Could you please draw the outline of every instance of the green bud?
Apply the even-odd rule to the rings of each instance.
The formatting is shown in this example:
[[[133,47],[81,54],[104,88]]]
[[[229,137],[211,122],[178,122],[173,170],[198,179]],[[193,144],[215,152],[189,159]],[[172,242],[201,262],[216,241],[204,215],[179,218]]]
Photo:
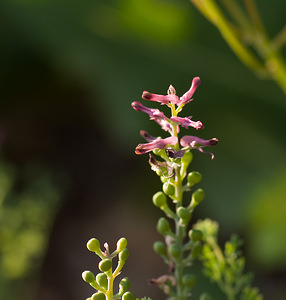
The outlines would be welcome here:
[[[180,247],[174,243],[172,244],[168,247],[168,250],[171,256],[176,259],[177,258],[180,256],[181,252]]]
[[[193,157],[193,155],[190,151],[186,151],[182,159],[182,163],[187,164],[188,164],[192,161]]]
[[[197,280],[195,276],[191,274],[187,274],[183,276],[182,281],[183,279],[183,284],[189,288],[191,288],[195,285]]]
[[[191,241],[192,240],[194,242],[199,241],[203,238],[203,234],[202,231],[195,229],[191,229],[193,230],[190,230],[188,234]]]
[[[130,287],[130,282],[129,278],[126,277],[122,279],[119,284],[119,290],[120,294],[122,294],[126,292],[127,292]]]
[[[126,248],[124,249],[120,252],[118,256],[119,260],[124,262],[128,259],[129,255],[129,250]]]
[[[178,217],[184,220],[185,220],[189,221],[191,217],[191,212],[186,208],[181,206],[181,207],[178,208],[176,212],[177,212]]]
[[[160,169],[156,169],[156,171],[155,171],[157,175],[161,177],[163,174],[161,170]]]
[[[112,267],[112,261],[109,259],[105,259],[100,262],[98,268],[99,266],[99,270],[102,272],[105,272],[109,271]]]
[[[136,300],[136,297],[129,291],[125,293],[124,293],[122,297],[122,300]]]
[[[162,217],[158,220],[157,227],[157,231],[164,236],[165,236],[171,231],[169,222],[168,222],[166,218]]]
[[[212,300],[212,299],[207,293],[203,293],[203,295],[202,293],[199,299],[200,300]]]
[[[193,249],[192,252],[192,256],[193,258],[197,258],[202,252],[202,245],[200,244],[196,244]]]
[[[90,239],[87,243],[87,246],[88,250],[92,252],[96,252],[100,250],[100,242],[95,238]]]
[[[120,238],[117,242],[117,251],[120,252],[127,247],[127,242],[126,238]]]
[[[166,195],[173,195],[175,193],[175,189],[173,185],[168,182],[165,182],[163,185],[163,190]]]
[[[197,190],[193,192],[192,197],[192,199],[195,203],[197,205],[203,200],[205,195],[204,191],[201,188],[197,189]]]
[[[98,292],[94,294],[93,294],[91,298],[91,300],[106,300],[106,297],[104,293],[102,292]]]
[[[107,277],[105,273],[98,273],[96,276],[96,281],[99,285],[105,289],[109,288],[108,287],[108,281]]]
[[[161,207],[165,205],[166,205],[167,199],[167,198],[163,192],[160,191],[156,193],[153,196],[152,201],[153,199],[153,204],[157,207]]]
[[[164,243],[160,241],[156,241],[155,243],[154,241],[153,247],[154,251],[160,255],[166,255],[166,247],[165,243]]]
[[[90,271],[85,271],[82,273],[82,277],[85,282],[90,283],[94,282],[95,278],[94,274]]]
[[[198,183],[202,180],[202,176],[201,173],[200,173],[196,171],[192,171],[194,172],[190,172],[187,177],[187,180],[190,186],[192,186]]]

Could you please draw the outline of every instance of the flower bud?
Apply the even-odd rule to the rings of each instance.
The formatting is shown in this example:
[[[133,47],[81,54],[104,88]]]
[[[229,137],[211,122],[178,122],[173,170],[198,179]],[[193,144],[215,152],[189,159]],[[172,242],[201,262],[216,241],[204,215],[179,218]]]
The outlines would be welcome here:
[[[203,190],[201,188],[197,189],[197,190],[193,192],[192,197],[192,199],[197,206],[202,200],[203,200],[205,195]]]
[[[191,212],[186,208],[181,206],[181,207],[178,208],[176,212],[177,212],[178,217],[184,221],[188,221],[187,222],[190,220],[191,216]]]
[[[99,263],[99,267],[98,265],[100,271],[103,272],[108,272],[112,267],[112,261],[109,259],[105,259],[103,260]]]
[[[163,217],[162,217],[158,220],[157,227],[157,231],[164,236],[165,236],[171,231],[169,222]]]
[[[82,277],[85,282],[90,283],[94,282],[95,278],[94,274],[90,271],[85,271],[82,273]]]
[[[122,300],[136,300],[136,297],[129,291],[125,293],[124,293],[122,297]]]
[[[193,229],[189,231],[188,235],[191,241],[192,240],[194,242],[199,241],[203,238],[203,234],[202,231],[195,229]]]
[[[166,195],[173,195],[175,193],[175,189],[173,185],[168,182],[165,182],[163,185],[163,190]]]
[[[117,242],[117,251],[120,252],[124,249],[125,249],[127,245],[127,241],[126,238],[120,238]]]
[[[166,247],[165,243],[164,243],[160,241],[156,241],[153,245],[153,248],[156,253],[160,255],[166,255]]]
[[[160,191],[156,193],[153,196],[152,201],[153,199],[153,204],[157,207],[161,207],[165,205],[166,205],[167,199],[167,198],[163,192]]]
[[[127,292],[130,287],[130,282],[129,278],[126,277],[122,279],[119,284],[119,290],[120,294],[125,294],[123,293]]]
[[[94,294],[93,294],[91,298],[91,300],[106,300],[106,297],[104,293],[102,292],[98,292]]]
[[[186,151],[182,159],[182,163],[187,164],[188,164],[192,161],[193,157],[193,155],[190,151]]]
[[[173,243],[168,247],[168,251],[172,257],[176,259],[180,256],[181,252],[181,250],[179,246],[174,243]]]
[[[109,288],[108,287],[108,281],[107,277],[105,273],[100,273],[96,275],[96,281],[99,285],[105,289]]]
[[[129,250],[126,248],[124,249],[119,253],[118,258],[119,260],[124,262],[128,259],[129,255]]]
[[[187,177],[187,180],[190,186],[192,186],[198,183],[202,180],[202,176],[201,173],[200,173],[196,171],[192,171],[194,172],[190,172]]]
[[[95,238],[90,239],[87,243],[87,246],[88,250],[92,252],[96,252],[100,250],[100,242]]]
[[[168,178],[167,178],[163,176],[161,176],[160,179],[162,183],[164,183],[168,181]]]
[[[191,288],[195,285],[197,280],[195,276],[191,274],[187,274],[183,276],[182,281],[183,279],[183,284],[189,288]]]

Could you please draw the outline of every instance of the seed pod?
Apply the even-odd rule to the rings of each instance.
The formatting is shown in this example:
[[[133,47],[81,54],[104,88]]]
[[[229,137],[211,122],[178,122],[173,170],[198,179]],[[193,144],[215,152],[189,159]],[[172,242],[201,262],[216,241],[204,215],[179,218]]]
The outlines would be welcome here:
[[[191,274],[187,274],[183,276],[182,281],[183,279],[183,284],[189,288],[191,288],[195,285],[197,280],[195,276]]]
[[[180,256],[181,252],[181,250],[179,246],[174,243],[172,244],[168,247],[168,251],[172,257],[176,259]]]
[[[205,195],[203,190],[200,188],[198,189],[197,190],[193,192],[192,197],[192,202],[193,200],[196,205],[197,205],[203,200]]]
[[[109,288],[108,287],[108,281],[107,277],[105,273],[98,273],[96,276],[96,281],[99,285],[105,289]]]
[[[165,236],[171,231],[169,222],[168,222],[166,218],[162,217],[158,220],[157,227],[157,231],[164,236]]]
[[[124,249],[119,253],[118,257],[119,261],[123,261],[124,262],[128,259],[129,255],[129,250],[126,248]]]
[[[136,300],[136,297],[129,291],[125,293],[124,293],[122,297],[122,300]]]
[[[166,205],[167,199],[166,195],[162,192],[160,191],[156,193],[153,196],[152,201],[153,199],[153,204],[157,207],[161,207],[165,205]]]
[[[192,240],[194,242],[199,241],[203,238],[203,234],[202,231],[195,229],[193,229],[189,231],[188,235],[191,241]]]
[[[181,206],[181,207],[178,208],[176,212],[177,212],[178,217],[182,219],[183,220],[189,221],[191,217],[191,212],[186,208]]]
[[[196,171],[192,171],[194,172],[190,172],[187,177],[187,180],[190,186],[192,186],[198,183],[202,180],[202,176],[201,173],[200,173]]]
[[[106,300],[106,297],[104,293],[102,292],[98,292],[94,294],[93,294],[91,298],[91,300]]]
[[[102,272],[105,272],[109,271],[112,267],[112,261],[109,259],[105,259],[100,262],[98,268],[99,266],[99,270]]]
[[[192,161],[193,157],[193,155],[190,151],[186,151],[182,159],[182,161],[184,164],[188,164]]]
[[[154,241],[153,247],[154,251],[160,255],[164,255],[168,254],[166,252],[166,247],[165,243],[164,243],[160,241],[156,241],[155,243]]]
[[[163,190],[166,195],[173,195],[175,193],[175,189],[173,185],[168,182],[165,182],[163,185]]]
[[[95,238],[90,239],[87,243],[87,246],[88,250],[92,252],[96,252],[100,250],[100,242]]]
[[[127,241],[126,238],[120,238],[117,242],[117,251],[120,252],[124,249],[125,249],[127,245]]]
[[[85,282],[90,283],[94,282],[95,278],[94,274],[90,271],[85,271],[82,273],[82,277]]]
[[[119,290],[120,294],[125,294],[123,293],[127,292],[130,287],[130,282],[129,278],[126,277],[122,279],[119,284]]]

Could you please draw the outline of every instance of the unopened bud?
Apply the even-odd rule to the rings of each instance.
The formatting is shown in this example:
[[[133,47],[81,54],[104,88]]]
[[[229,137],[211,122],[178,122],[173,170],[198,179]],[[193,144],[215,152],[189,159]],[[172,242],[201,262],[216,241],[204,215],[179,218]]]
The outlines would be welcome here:
[[[82,273],[82,277],[85,282],[90,283],[94,282],[95,278],[94,274],[90,271],[85,271]]]
[[[182,219],[184,221],[189,221],[191,217],[191,212],[186,208],[181,206],[181,207],[178,208],[176,212],[177,212],[178,217]]]
[[[201,173],[200,173],[196,171],[192,171],[194,172],[190,172],[187,177],[187,180],[190,186],[192,186],[198,183],[202,180],[202,176]]]
[[[166,195],[162,192],[160,191],[156,193],[153,196],[152,201],[153,199],[153,204],[157,207],[161,207],[165,205],[166,205],[167,199]]]
[[[103,260],[99,263],[99,267],[98,265],[100,271],[103,272],[108,272],[112,267],[112,261],[109,259],[105,259]]]
[[[156,241],[153,245],[153,247],[154,251],[160,255],[166,255],[166,247],[165,243],[164,243],[160,241]]]
[[[100,250],[100,242],[95,238],[90,239],[87,243],[87,246],[88,250],[92,252],[96,252]]]
[[[175,189],[173,185],[168,182],[165,182],[163,185],[163,190],[166,195],[173,195],[175,193]]]
[[[117,242],[117,251],[120,252],[127,247],[127,242],[126,238],[120,238]]]

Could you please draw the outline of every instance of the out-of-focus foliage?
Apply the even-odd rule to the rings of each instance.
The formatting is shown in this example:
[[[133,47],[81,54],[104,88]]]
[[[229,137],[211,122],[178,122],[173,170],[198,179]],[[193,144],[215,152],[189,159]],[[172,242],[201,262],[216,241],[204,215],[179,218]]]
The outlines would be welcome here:
[[[1,193],[0,220],[0,299],[16,299],[20,297],[27,300],[31,292],[28,282],[35,280],[36,276],[39,272],[39,267],[45,254],[48,243],[49,235],[60,201],[61,194],[49,171],[37,166],[29,166],[21,172],[16,172],[16,170],[2,159],[0,163],[0,187]],[[25,281],[27,285],[25,289],[23,284]]]

